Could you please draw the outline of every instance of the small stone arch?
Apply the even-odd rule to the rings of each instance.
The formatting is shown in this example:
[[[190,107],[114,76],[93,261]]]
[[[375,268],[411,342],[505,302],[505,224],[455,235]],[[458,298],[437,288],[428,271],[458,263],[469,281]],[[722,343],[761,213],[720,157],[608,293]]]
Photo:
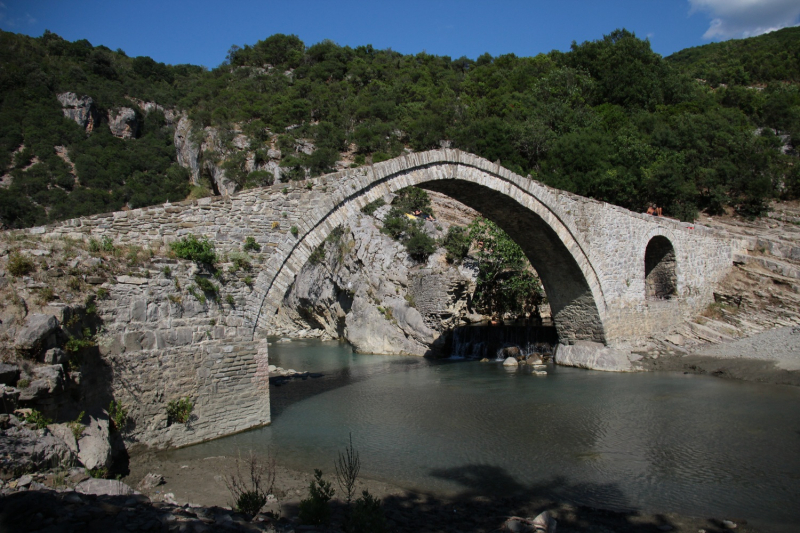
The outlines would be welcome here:
[[[677,263],[675,250],[670,240],[662,235],[656,235],[648,242],[645,252],[645,298],[651,300],[660,300],[671,299],[677,295]]]

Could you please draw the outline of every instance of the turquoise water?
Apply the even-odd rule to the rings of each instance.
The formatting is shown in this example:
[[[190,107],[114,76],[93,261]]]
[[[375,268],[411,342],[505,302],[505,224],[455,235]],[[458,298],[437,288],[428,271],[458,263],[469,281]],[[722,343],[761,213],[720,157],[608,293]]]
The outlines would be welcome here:
[[[272,450],[282,464],[307,471],[315,467],[332,474],[335,454],[344,448],[350,431],[362,459],[362,475],[408,488],[449,495],[545,493],[581,504],[613,509],[670,512],[709,517],[767,518],[779,524],[800,524],[800,388],[759,385],[677,373],[617,374],[553,367],[545,378],[506,369],[496,363],[431,361],[420,358],[353,354],[346,343],[298,341],[270,346],[271,363],[284,367],[317,372],[322,376],[271,387],[273,425],[171,453],[176,457],[232,454],[238,449]]]

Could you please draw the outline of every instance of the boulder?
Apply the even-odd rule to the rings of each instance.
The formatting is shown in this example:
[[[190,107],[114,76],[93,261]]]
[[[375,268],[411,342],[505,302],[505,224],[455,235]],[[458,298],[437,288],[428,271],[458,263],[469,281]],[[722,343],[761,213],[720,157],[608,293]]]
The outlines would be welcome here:
[[[520,364],[519,363],[516,358],[512,357],[508,357],[503,361],[503,366],[511,366],[516,367]]]
[[[502,349],[502,356],[505,358],[512,357],[518,359],[521,357],[521,353],[519,347],[515,346],[507,346]]]
[[[136,491],[129,486],[122,482],[117,480],[89,478],[75,486],[75,491],[82,494],[105,496],[136,495],[141,493]]]
[[[537,533],[556,533],[557,521],[551,517],[548,511],[544,511],[533,519],[532,523]]]
[[[108,114],[109,123],[109,127],[113,135],[119,138],[128,139],[137,137],[139,127],[139,122],[135,110],[126,107],[112,109]]]
[[[62,365],[51,365],[34,368],[33,372],[33,378],[28,387],[21,390],[20,401],[28,401],[40,399],[45,397],[63,392],[66,383],[64,370]]]
[[[78,441],[78,457],[82,464],[89,470],[93,470],[99,468],[107,468],[111,466],[112,458],[112,450],[110,439],[109,422],[107,420],[90,417],[90,423],[84,430],[82,437]]]
[[[61,423],[59,424],[49,424],[47,427],[50,432],[56,437],[62,440],[74,455],[78,453],[78,446],[77,441],[71,428],[65,423]]]
[[[0,363],[0,384],[15,386],[20,377],[20,371],[18,366],[16,365],[4,363]]]
[[[140,490],[144,491],[151,490],[165,482],[163,475],[151,473],[148,473],[140,482],[137,487]]]
[[[17,425],[0,432],[0,473],[13,474],[19,472],[33,472],[43,469],[50,469],[73,464],[77,459],[62,440],[54,436],[47,430],[31,430],[22,425]]]
[[[631,372],[636,371],[630,359],[631,353],[606,346],[602,344],[588,341],[576,341],[571,345],[558,345],[554,357],[555,363],[564,366],[570,366],[594,370],[621,372]]]
[[[20,395],[20,391],[16,388],[0,384],[0,413],[12,413],[15,411]]]
[[[59,323],[55,316],[42,314],[31,314],[27,319],[25,325],[18,333],[15,342],[17,350],[27,354],[35,354],[39,352],[55,345],[56,341],[56,333],[59,327]]]
[[[69,355],[65,351],[60,348],[52,348],[46,351],[43,357],[43,363],[51,365],[61,365],[67,362]]]

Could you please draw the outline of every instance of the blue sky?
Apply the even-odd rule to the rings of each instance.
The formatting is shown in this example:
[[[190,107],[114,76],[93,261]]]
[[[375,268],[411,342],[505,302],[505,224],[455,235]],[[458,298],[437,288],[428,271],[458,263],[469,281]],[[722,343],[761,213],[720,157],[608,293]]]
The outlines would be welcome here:
[[[231,45],[252,44],[275,33],[297,34],[307,46],[328,38],[342,45],[356,46],[370,44],[380,49],[389,48],[404,53],[426,52],[438,55],[475,58],[486,51],[495,56],[507,53],[528,56],[555,49],[568,50],[572,41],[595,40],[621,26],[650,39],[653,49],[665,56],[681,49],[721,40],[744,37],[800,24],[800,0],[497,0],[491,1],[457,0],[398,1],[330,0],[279,1],[147,0],[0,0],[0,29],[39,37],[46,28],[69,40],[87,39],[93,44],[123,50],[130,56],[146,55],[169,64],[189,63],[214,67],[222,63]]]

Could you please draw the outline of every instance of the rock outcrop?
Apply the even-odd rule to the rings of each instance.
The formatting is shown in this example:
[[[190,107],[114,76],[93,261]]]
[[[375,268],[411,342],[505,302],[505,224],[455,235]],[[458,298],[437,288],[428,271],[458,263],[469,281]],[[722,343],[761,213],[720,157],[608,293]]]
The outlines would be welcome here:
[[[306,264],[284,300],[285,304],[277,318],[275,334],[297,335],[298,331],[327,338],[345,338],[361,353],[425,355],[441,355],[446,348],[448,332],[453,326],[465,323],[465,317],[472,314],[467,303],[475,287],[475,270],[463,266],[447,264],[443,248],[438,250],[424,263],[418,263],[409,257],[402,244],[381,233],[381,221],[390,208],[386,206],[377,210],[374,216],[358,215],[351,220],[349,225],[335,232],[317,253],[318,257]],[[427,222],[426,232],[439,237],[447,228]]]
[[[193,185],[199,185],[200,181],[200,148],[191,140],[192,122],[185,114],[181,115],[176,126],[174,136],[174,143],[176,150],[177,162],[190,171]]]
[[[108,115],[109,127],[113,135],[119,138],[128,139],[137,137],[139,129],[139,121],[135,110],[127,107],[113,108]]]
[[[32,314],[27,319],[25,325],[17,335],[16,340],[16,350],[27,355],[35,355],[40,352],[56,346],[56,334],[59,327],[59,323],[55,316],[42,314]]]
[[[88,96],[78,97],[74,92],[66,92],[57,95],[58,100],[62,105],[64,116],[74,121],[82,127],[88,132],[93,131],[100,119],[92,98]]]

